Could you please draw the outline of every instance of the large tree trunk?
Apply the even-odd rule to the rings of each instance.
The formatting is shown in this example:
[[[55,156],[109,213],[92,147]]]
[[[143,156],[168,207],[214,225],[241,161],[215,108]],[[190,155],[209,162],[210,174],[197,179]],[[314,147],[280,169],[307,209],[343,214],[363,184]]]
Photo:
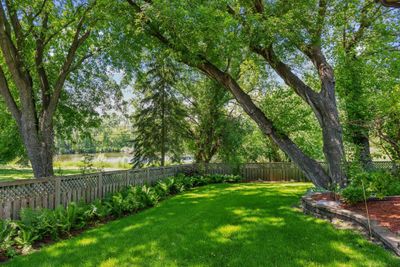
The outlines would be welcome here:
[[[166,145],[166,131],[165,112],[166,112],[165,103],[166,99],[165,98],[165,91],[163,88],[162,95],[161,114],[161,156],[160,165],[163,166],[165,165]]]
[[[228,74],[223,72],[209,62],[205,62],[198,65],[199,68],[212,78],[221,83],[224,87],[230,91],[238,102],[243,108],[246,113],[256,122],[260,129],[266,136],[271,138],[289,157],[292,161],[296,163],[309,179],[317,186],[325,188],[329,188],[332,184],[332,180],[319,163],[305,154],[292,142],[288,136],[280,132],[275,129],[272,122],[265,115],[254,103],[248,94],[244,92],[233,78]]]
[[[83,56],[74,64],[78,48],[82,46],[90,34],[90,28],[86,30],[85,17],[93,6],[89,5],[81,15],[76,12],[77,23],[68,49],[63,49],[62,54],[66,53],[53,85],[49,81],[45,61],[48,50],[45,46],[49,46],[52,39],[60,37],[66,42],[65,35],[60,30],[53,35],[49,21],[50,17],[49,5],[44,1],[41,9],[34,17],[41,18],[40,22],[34,19],[28,19],[28,26],[25,22],[28,16],[15,1],[0,1],[0,46],[1,52],[0,57],[7,67],[9,74],[8,78],[0,64],[0,93],[3,97],[9,109],[16,121],[29,158],[31,162],[35,178],[53,176],[53,147],[54,143],[53,116],[56,111],[64,84],[70,72],[81,64],[86,58],[91,57],[92,53]],[[11,80],[18,92],[18,98],[12,95],[9,85]],[[25,55],[35,56],[35,64],[25,61]],[[35,70],[39,82],[35,87],[33,84],[34,80],[31,74]],[[73,20],[60,29],[72,28]],[[34,92],[33,88],[40,88],[41,98]]]
[[[272,122],[254,103],[248,94],[245,93],[239,85],[228,73],[221,70],[209,61],[202,55],[197,54],[195,62],[189,60],[185,57],[181,59],[184,63],[197,68],[229,90],[244,110],[257,124],[263,133],[274,141],[290,158],[294,162],[300,167],[307,177],[316,185],[321,187],[328,188],[334,184],[338,184],[344,186],[347,179],[339,167],[344,159],[343,146],[340,123],[332,132],[336,134],[332,137],[329,130],[326,135],[327,147],[335,147],[333,153],[326,150],[328,156],[327,159],[329,167],[329,172],[332,176],[328,175],[320,164],[302,152],[290,139],[287,135],[275,129]],[[319,93],[315,92],[301,81],[291,70],[276,57],[272,50],[272,45],[268,48],[250,46],[252,49],[264,57],[290,87],[291,86],[314,110],[319,109],[324,112],[323,105],[314,106],[314,102],[325,100],[328,104],[333,98],[334,107],[336,107],[334,89],[334,83],[333,72],[323,55],[319,49],[311,51],[308,55],[313,61],[319,72],[323,90]],[[166,38],[159,30],[156,25],[148,22],[147,26],[151,29],[149,33],[168,47],[190,55],[191,52],[181,47],[177,47]],[[332,122],[338,118],[336,109],[333,114],[329,114],[323,119],[333,126],[337,125]],[[128,3],[134,8],[136,12],[143,12],[142,8],[134,1],[128,0]],[[328,94],[329,97],[323,97],[322,94]],[[262,9],[258,12],[262,13]]]
[[[48,117],[44,116],[43,121],[40,126],[40,132],[41,150],[42,164],[44,171],[44,177],[54,176],[53,167],[54,144],[54,130],[52,121],[52,117]]]
[[[342,128],[339,121],[339,117],[338,112],[336,106],[329,102],[324,105],[320,105],[318,109],[322,112],[317,117],[322,129],[323,145],[323,150],[324,154],[328,167],[328,171],[330,176],[334,182],[342,187],[346,186],[346,179],[343,170],[344,157],[345,157],[342,135]]]
[[[218,143],[213,143],[213,142],[212,138],[207,138],[213,134],[211,132],[205,140],[201,139],[204,137],[202,133],[200,133],[199,137],[198,135],[199,140],[196,141],[196,148],[197,152],[195,154],[195,159],[196,163],[210,163],[211,160],[216,153],[218,149]]]
[[[356,156],[360,161],[364,169],[368,170],[372,168],[373,168],[372,159],[372,157],[370,151],[369,136],[367,135],[361,134],[359,135],[354,135],[353,138],[353,143],[357,146],[356,149]]]
[[[316,101],[312,101],[310,106],[311,106],[317,118],[322,129],[323,143],[323,149],[328,168],[329,174],[335,184],[344,187],[347,185],[347,178],[342,167],[345,160],[345,154],[343,142],[343,134],[342,127],[339,120],[339,115],[336,103],[335,90],[335,82],[333,70],[327,62],[319,49],[317,49],[317,55],[314,55],[314,64],[317,66],[321,82],[321,90]]]
[[[351,125],[351,122],[347,122],[347,131],[348,138],[355,147],[355,154],[354,156],[355,160],[359,162],[365,170],[370,170],[373,166],[372,161],[372,157],[370,152],[369,135],[369,130],[363,126],[368,123],[365,118],[359,117],[358,121],[362,123],[363,125]],[[348,114],[348,120],[353,121],[349,118],[354,117],[358,114]],[[348,112],[352,112],[350,109]]]
[[[34,115],[27,112],[23,110],[21,116],[21,124],[18,124],[21,136],[27,152],[28,157],[31,163],[34,175],[36,178],[47,177],[53,176],[53,143],[54,139],[53,128],[51,123],[44,123],[38,127]]]
[[[318,73],[321,83],[321,91],[317,93],[292,72],[289,66],[282,62],[275,53],[271,44],[268,48],[252,47],[253,51],[262,56],[268,63],[285,82],[289,86],[311,107],[322,129],[323,141],[323,149],[328,168],[328,172],[333,184],[338,185],[342,187],[346,186],[347,179],[342,169],[342,165],[345,160],[342,132],[335,96],[335,84],[334,73],[332,68],[327,61],[319,46],[314,46],[308,47],[304,52],[312,61]]]

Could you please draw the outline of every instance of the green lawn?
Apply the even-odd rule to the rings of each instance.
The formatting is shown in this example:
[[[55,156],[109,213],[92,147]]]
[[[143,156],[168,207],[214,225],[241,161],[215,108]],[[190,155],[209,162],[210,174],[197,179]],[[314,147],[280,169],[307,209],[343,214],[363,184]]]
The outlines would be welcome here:
[[[300,197],[310,185],[305,183],[276,184],[258,183],[248,184],[227,184],[213,185],[195,189],[162,202],[156,207],[137,214],[118,220],[88,231],[76,237],[53,245],[27,256],[20,256],[7,263],[7,266],[185,266],[301,266],[400,266],[400,261],[382,248],[370,243],[359,235],[350,231],[336,230],[327,222],[304,215],[293,205],[298,205]]]
[[[5,167],[1,168],[0,166],[0,182],[11,181],[23,179],[28,179],[33,178],[33,173],[31,168],[21,168]],[[81,173],[81,170],[77,169],[62,169],[64,170],[55,169],[55,175],[66,175],[77,174]]]

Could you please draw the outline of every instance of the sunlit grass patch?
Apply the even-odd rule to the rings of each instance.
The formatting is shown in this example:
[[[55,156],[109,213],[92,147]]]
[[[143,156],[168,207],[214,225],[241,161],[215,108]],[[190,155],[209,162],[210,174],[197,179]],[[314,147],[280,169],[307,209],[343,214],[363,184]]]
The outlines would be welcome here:
[[[368,242],[360,235],[350,231],[334,229],[328,222],[304,215],[292,206],[299,204],[300,196],[312,185],[304,183],[269,184],[265,183],[250,183],[248,184],[218,184],[194,189],[161,202],[158,206],[104,225],[86,232],[81,235],[50,246],[27,256],[20,256],[8,262],[9,266],[174,266],[343,266],[400,266],[400,261],[382,248]]]

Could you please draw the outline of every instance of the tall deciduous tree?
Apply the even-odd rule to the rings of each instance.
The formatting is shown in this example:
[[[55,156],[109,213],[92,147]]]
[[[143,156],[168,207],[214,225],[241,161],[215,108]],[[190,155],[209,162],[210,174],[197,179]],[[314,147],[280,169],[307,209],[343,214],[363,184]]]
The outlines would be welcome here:
[[[188,84],[185,85],[183,94],[188,98],[188,120],[190,123],[188,140],[189,138],[190,147],[193,149],[196,162],[203,163],[209,163],[219,151],[231,132],[227,132],[227,126],[230,122],[231,118],[230,118],[226,107],[230,97],[227,91],[218,84],[206,78],[203,78],[197,81],[190,80]]]
[[[335,39],[337,41],[335,50],[338,91],[345,117],[344,124],[346,138],[354,148],[354,160],[360,161],[365,168],[370,168],[372,161],[370,149],[370,133],[375,111],[374,99],[378,91],[388,90],[384,86],[390,78],[390,73],[378,78],[377,76],[382,75],[380,68],[385,63],[382,58],[395,58],[395,54],[391,55],[389,51],[394,49],[393,45],[396,44],[397,33],[400,29],[397,25],[395,10],[389,10],[371,1],[358,0],[350,3],[346,1],[339,2],[336,8],[336,17],[332,19],[331,25],[336,32]]]
[[[75,71],[82,63],[95,52],[95,48],[90,48],[88,41],[94,23],[93,12],[96,1],[52,1],[48,0],[20,1],[5,0],[0,2],[0,92],[17,125],[33,169],[35,177],[53,176],[53,162],[52,164],[54,136],[53,118],[56,112],[64,86],[71,72]]]
[[[344,151],[341,126],[335,96],[335,81],[333,69],[326,58],[324,51],[324,33],[328,28],[325,22],[328,11],[328,2],[323,0],[297,3],[284,1],[276,1],[272,3],[257,0],[251,1],[218,1],[203,3],[182,2],[146,1],[127,0],[140,20],[143,31],[155,38],[167,49],[178,53],[179,60],[198,69],[219,83],[231,93],[249,116],[256,122],[264,134],[272,139],[293,161],[297,163],[309,179],[319,186],[327,187],[333,184],[346,185],[346,178],[341,167],[344,157]],[[328,174],[318,162],[308,156],[285,134],[277,130],[273,122],[255,103],[243,89],[233,71],[245,57],[253,57],[256,55],[275,71],[289,87],[293,89],[312,109],[322,129],[325,157],[329,167]],[[295,72],[283,58],[290,54],[298,55],[312,64],[320,83],[317,88],[313,88],[302,79],[302,75]]]

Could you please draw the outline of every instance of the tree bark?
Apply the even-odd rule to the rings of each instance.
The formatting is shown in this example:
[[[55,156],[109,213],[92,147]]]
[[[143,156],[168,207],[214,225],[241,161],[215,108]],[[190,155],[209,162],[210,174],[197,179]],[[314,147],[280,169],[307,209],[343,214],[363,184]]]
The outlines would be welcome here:
[[[321,126],[322,130],[323,144],[323,150],[328,167],[328,172],[334,183],[342,187],[346,186],[347,180],[342,167],[345,160],[345,156],[343,143],[343,139],[342,128],[340,124],[337,109],[332,107],[331,108],[328,102],[325,106],[321,106],[324,108],[323,113],[319,122]]]
[[[252,47],[254,52],[262,56],[283,80],[289,86],[311,107],[322,129],[323,143],[323,149],[326,161],[328,165],[328,171],[333,183],[343,187],[347,184],[347,179],[342,169],[342,165],[345,160],[342,129],[339,118],[335,95],[335,82],[333,70],[326,60],[319,46],[308,47],[304,53],[311,59],[318,72],[321,83],[321,91],[318,93],[313,90],[294,74],[289,67],[278,58],[273,49],[272,45],[266,48]]]
[[[317,186],[325,188],[329,188],[332,184],[331,178],[325,171],[320,164],[313,159],[304,154],[290,139],[287,135],[278,131],[274,128],[273,124],[258,107],[254,104],[249,95],[244,92],[233,78],[228,74],[220,70],[211,63],[207,61],[199,64],[198,68],[208,75],[208,76],[217,81],[229,90],[248,115],[256,122],[262,132],[269,137],[288,155],[290,159],[298,165],[309,179]]]
[[[346,182],[346,178],[341,170],[341,164],[344,159],[344,152],[342,138],[342,130],[340,126],[335,97],[333,71],[325,59],[320,51],[309,51],[314,53],[310,55],[319,72],[323,90],[319,93],[315,92],[301,81],[297,76],[293,74],[287,66],[278,60],[271,51],[264,48],[254,47],[250,47],[266,59],[273,59],[271,66],[282,69],[282,72],[276,71],[290,87],[291,86],[315,111],[320,110],[324,116],[320,116],[319,121],[328,126],[334,127],[334,129],[326,129],[324,140],[326,143],[324,148],[329,166],[329,176],[319,163],[302,152],[291,140],[287,135],[276,130],[273,125],[272,121],[268,119],[264,113],[256,106],[248,94],[246,94],[235,80],[227,73],[222,71],[210,62],[202,55],[193,55],[188,49],[183,46],[176,46],[167,39],[153,22],[146,21],[149,34],[156,38],[163,44],[170,48],[181,52],[186,56],[181,59],[183,63],[197,68],[222,85],[232,94],[245,111],[257,124],[263,133],[274,141],[289,157],[294,162],[300,167],[307,177],[317,186],[328,188],[334,184],[338,184],[343,187]],[[127,0],[130,5],[134,8],[135,12],[142,12],[141,7],[133,0]],[[188,55],[192,56],[195,62],[188,59]],[[327,103],[330,107],[328,109],[324,108]],[[262,9],[257,9],[257,12],[262,12]],[[314,105],[317,101],[319,106]],[[320,112],[316,112],[317,117]],[[332,151],[328,150],[332,147]]]
[[[329,64],[326,59],[319,46],[312,46],[307,54],[313,62],[318,72],[321,83],[321,90],[318,94],[317,101],[310,101],[310,104],[322,128],[323,140],[323,150],[328,166],[329,174],[335,184],[344,187],[347,185],[347,178],[342,167],[342,166],[345,161],[345,154],[343,142],[343,133],[339,118],[339,113],[337,108],[335,90],[335,81],[333,68]]]
[[[93,6],[91,5],[84,9],[81,16],[76,16],[69,22],[63,25],[61,29],[50,35],[48,31],[51,27],[45,0],[36,16],[41,18],[41,24],[32,19],[29,26],[20,22],[26,14],[20,12],[18,5],[11,1],[0,2],[0,42],[1,54],[9,72],[7,78],[0,65],[0,93],[4,98],[8,108],[15,119],[33,169],[35,178],[53,176],[53,152],[54,140],[53,117],[57,107],[65,81],[72,69],[78,48],[86,41],[90,34],[90,30],[85,30],[84,22],[87,14]],[[63,63],[59,71],[54,84],[50,84],[47,71],[44,65],[44,53],[46,45],[49,45],[50,40],[62,33],[63,29],[70,26],[77,19],[76,29]],[[35,70],[39,80],[38,88],[41,92],[41,100],[37,99],[34,91],[33,79],[31,73]],[[11,79],[18,91],[19,101],[15,101],[8,85],[7,79]],[[23,53],[29,56],[32,52],[35,56],[35,68],[31,68],[30,63],[24,62]],[[35,46],[26,43],[27,36],[32,36],[35,40]],[[81,63],[89,55],[85,55],[77,63]],[[41,110],[39,112],[36,103],[40,103]],[[40,31],[32,30],[34,27]]]
[[[166,112],[165,103],[166,99],[165,98],[165,90],[163,87],[162,91],[161,116],[161,156],[160,165],[163,166],[165,165],[166,143],[166,131],[165,112]]]
[[[19,6],[11,1],[0,2],[0,43],[1,53],[10,75],[6,76],[0,65],[0,93],[5,100],[7,106],[15,119],[34,173],[35,178],[53,176],[53,152],[54,140],[53,117],[57,107],[65,81],[71,71],[78,48],[82,45],[89,36],[90,30],[83,32],[86,15],[93,5],[89,5],[84,11],[81,17],[74,17],[72,21],[64,25],[62,29],[69,27],[72,22],[78,19],[76,29],[63,63],[59,71],[54,84],[49,84],[48,75],[43,62],[45,47],[57,34],[61,34],[62,30],[49,35],[48,31],[49,27],[48,22],[49,17],[45,7],[46,0],[43,4],[36,16],[42,16],[42,21],[40,25],[33,21],[25,29],[20,21],[24,15],[18,13]],[[41,91],[41,100],[36,99],[31,72],[36,71],[39,81],[38,87]],[[23,53],[30,54],[35,53],[35,69],[31,69],[30,63],[24,62]],[[19,101],[15,100],[9,88],[7,79],[11,79],[18,92]],[[26,39],[29,34],[37,41],[32,49],[32,43],[27,44]],[[39,33],[32,31],[33,27],[40,28]],[[36,103],[40,103],[41,110],[39,112]],[[81,63],[87,56],[77,62]]]
[[[33,124],[31,120],[25,120],[24,116],[22,116],[22,123],[23,124],[19,125],[20,133],[33,169],[34,175],[37,178],[53,176],[53,139],[53,127],[49,128],[44,131],[38,131],[37,126]]]

